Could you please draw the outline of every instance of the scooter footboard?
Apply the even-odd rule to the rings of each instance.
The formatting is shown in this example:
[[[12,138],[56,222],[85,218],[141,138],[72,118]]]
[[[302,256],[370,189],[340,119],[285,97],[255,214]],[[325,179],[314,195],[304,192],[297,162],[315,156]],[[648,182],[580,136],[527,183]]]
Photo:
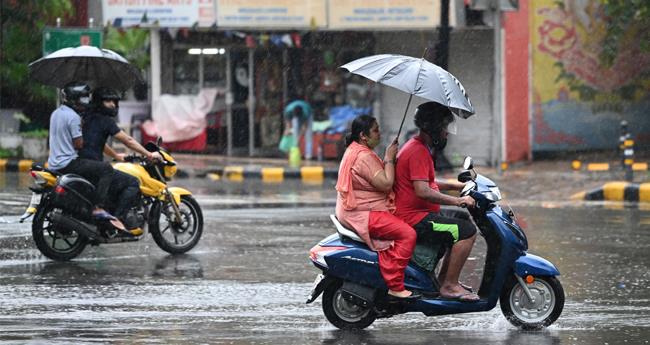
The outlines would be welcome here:
[[[527,253],[515,260],[515,270],[516,274],[522,277],[526,275],[543,276],[555,276],[560,275],[559,270],[549,261],[541,257],[531,254]]]

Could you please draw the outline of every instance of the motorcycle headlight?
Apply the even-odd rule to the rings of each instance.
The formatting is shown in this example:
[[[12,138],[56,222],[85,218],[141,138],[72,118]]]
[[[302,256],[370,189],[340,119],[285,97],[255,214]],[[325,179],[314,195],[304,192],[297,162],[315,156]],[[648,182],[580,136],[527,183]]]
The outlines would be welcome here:
[[[163,173],[164,177],[166,180],[170,180],[177,172],[177,167],[174,160],[171,156],[170,154],[163,150],[159,151],[165,161],[169,162],[163,166]]]
[[[498,187],[494,186],[492,187],[488,187],[489,191],[485,192],[484,195],[489,201],[494,202],[498,201],[502,199],[500,191]]]

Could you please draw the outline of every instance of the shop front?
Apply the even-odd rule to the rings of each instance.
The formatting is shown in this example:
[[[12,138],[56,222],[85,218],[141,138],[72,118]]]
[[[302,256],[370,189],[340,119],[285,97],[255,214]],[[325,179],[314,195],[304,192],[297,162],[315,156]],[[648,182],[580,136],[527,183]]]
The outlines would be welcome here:
[[[195,25],[178,27],[172,25],[173,20],[161,20],[158,27],[152,26],[152,41],[151,98],[153,104],[160,95],[186,96],[195,95],[207,87],[221,90],[206,117],[205,152],[244,156],[273,156],[282,154],[277,148],[284,129],[283,108],[294,99],[305,99],[313,108],[315,138],[313,157],[334,158],[341,154],[340,137],[352,117],[361,114],[371,114],[377,117],[388,134],[396,124],[394,109],[401,101],[382,104],[380,99],[399,100],[399,92],[376,85],[363,78],[341,71],[339,66],[358,58],[378,53],[407,53],[414,55],[412,46],[425,47],[434,45],[440,17],[439,0],[414,1],[399,1],[368,0],[362,7],[342,0],[276,1],[271,5],[261,0],[235,1],[219,0],[197,1],[203,6],[198,15],[209,11],[208,3],[212,6],[212,21],[196,18]],[[455,13],[450,24],[455,25]]]

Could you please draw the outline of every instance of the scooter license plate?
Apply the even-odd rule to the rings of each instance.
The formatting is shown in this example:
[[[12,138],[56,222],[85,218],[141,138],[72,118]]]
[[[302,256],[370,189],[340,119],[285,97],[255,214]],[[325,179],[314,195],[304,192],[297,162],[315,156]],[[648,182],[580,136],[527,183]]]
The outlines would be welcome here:
[[[315,279],[313,283],[312,288],[308,297],[308,300],[312,300],[314,299],[314,295],[318,292],[317,291],[318,286],[323,279],[324,279],[324,275],[322,274],[318,274]]]

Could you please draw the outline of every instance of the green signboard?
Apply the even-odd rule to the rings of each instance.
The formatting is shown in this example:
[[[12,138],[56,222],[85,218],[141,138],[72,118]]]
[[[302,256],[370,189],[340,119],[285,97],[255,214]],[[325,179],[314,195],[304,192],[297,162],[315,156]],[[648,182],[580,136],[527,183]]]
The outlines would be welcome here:
[[[102,37],[103,33],[101,29],[81,28],[60,28],[46,27],[43,31],[43,57],[57,50],[68,47],[76,47],[82,45],[87,45],[101,47],[102,43]]]

